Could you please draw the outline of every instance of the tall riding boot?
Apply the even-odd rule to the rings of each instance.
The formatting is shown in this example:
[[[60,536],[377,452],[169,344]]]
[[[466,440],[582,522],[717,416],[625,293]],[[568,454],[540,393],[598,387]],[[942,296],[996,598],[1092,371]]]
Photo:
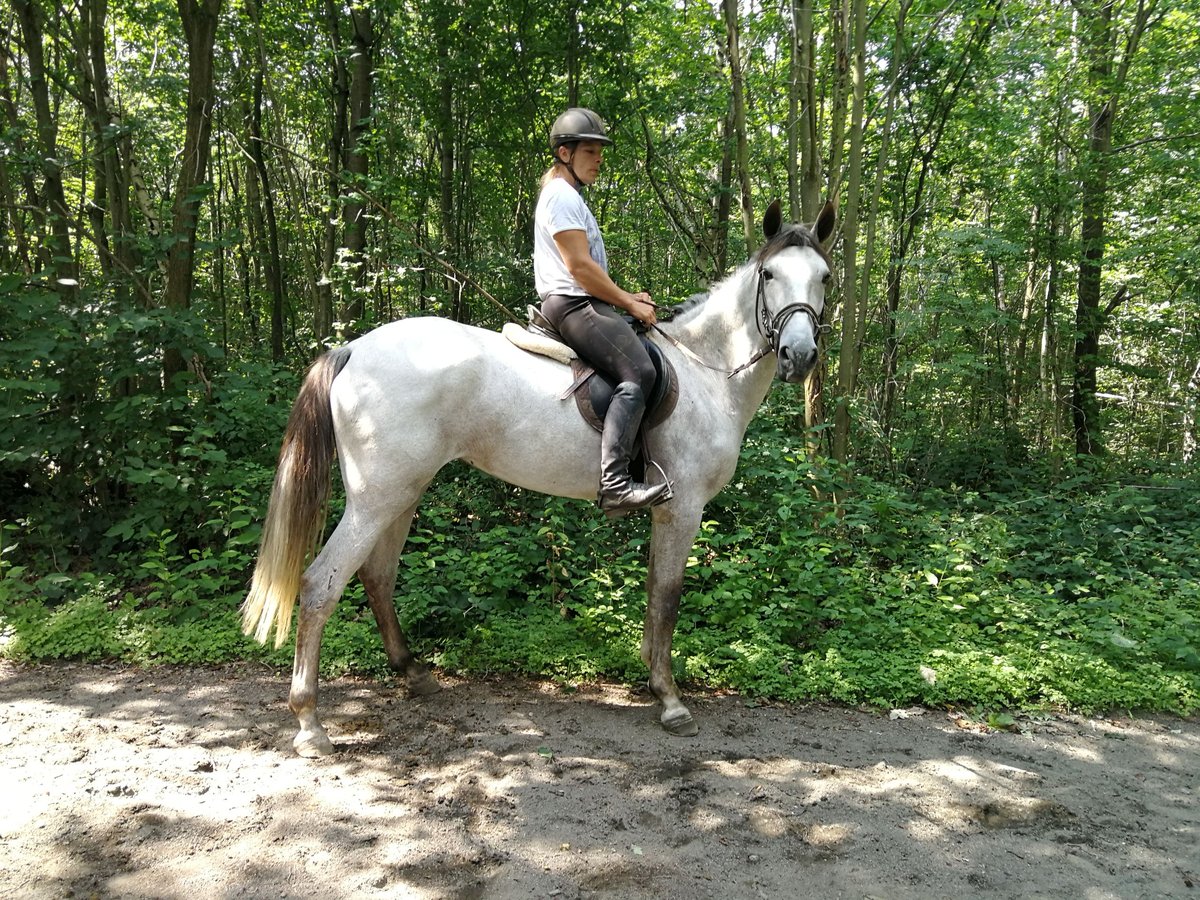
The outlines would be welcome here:
[[[652,486],[632,481],[629,470],[632,452],[645,409],[645,400],[641,388],[634,382],[621,382],[614,391],[604,421],[601,442],[601,471],[599,497],[599,506],[607,512],[621,512],[653,505],[670,498],[670,485],[666,482]]]

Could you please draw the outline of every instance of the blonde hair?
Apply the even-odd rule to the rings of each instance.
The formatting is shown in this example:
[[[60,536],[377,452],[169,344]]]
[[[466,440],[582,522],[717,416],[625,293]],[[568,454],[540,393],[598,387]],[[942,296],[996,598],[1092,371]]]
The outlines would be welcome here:
[[[554,178],[559,177],[557,164],[553,164],[542,174],[539,185],[540,188],[545,188]]]
[[[560,160],[557,155],[557,147],[555,150],[555,159],[541,177],[539,188],[544,188],[552,179],[566,177],[565,174],[566,163]]]

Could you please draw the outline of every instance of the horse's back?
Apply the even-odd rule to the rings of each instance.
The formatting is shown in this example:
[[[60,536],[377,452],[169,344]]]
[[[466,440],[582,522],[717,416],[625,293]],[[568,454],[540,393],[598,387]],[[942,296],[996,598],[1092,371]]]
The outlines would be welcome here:
[[[471,398],[495,392],[507,393],[523,384],[531,385],[553,378],[559,366],[551,361],[534,358],[514,347],[498,333],[438,317],[422,317],[399,320],[379,327],[349,344],[351,358],[342,387],[351,389],[355,394],[376,393],[390,405],[405,405],[433,398],[445,399],[450,395],[460,402],[471,402]],[[455,390],[471,391],[470,396],[454,395]]]
[[[376,485],[386,478],[428,479],[447,461],[459,458],[513,483],[553,493],[579,493],[574,472],[595,456],[594,439],[571,403],[558,399],[572,378],[568,366],[518,349],[499,333],[438,317],[403,319],[375,329],[350,344],[351,356],[330,393],[346,487]]]

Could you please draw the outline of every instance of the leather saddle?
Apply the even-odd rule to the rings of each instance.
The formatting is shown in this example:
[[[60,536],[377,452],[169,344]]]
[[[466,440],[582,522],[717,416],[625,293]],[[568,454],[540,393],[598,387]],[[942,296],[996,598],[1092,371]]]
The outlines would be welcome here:
[[[573,396],[582,418],[596,431],[602,431],[604,418],[617,384],[611,377],[594,369],[581,359],[568,347],[535,305],[527,308],[530,324],[526,330],[512,323],[504,327],[503,334],[518,347],[565,362],[569,359],[573,378],[572,384],[559,398],[563,400]],[[676,405],[678,397],[678,382],[674,367],[659,348],[643,334],[639,335],[656,370],[655,384],[647,399],[647,409],[641,429],[643,434],[669,417]]]

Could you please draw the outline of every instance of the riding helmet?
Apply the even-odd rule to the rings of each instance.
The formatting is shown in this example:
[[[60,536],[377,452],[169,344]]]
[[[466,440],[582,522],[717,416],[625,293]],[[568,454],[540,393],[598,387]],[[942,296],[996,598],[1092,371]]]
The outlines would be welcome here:
[[[589,109],[574,107],[568,109],[557,117],[550,131],[550,146],[552,151],[563,145],[583,141],[596,141],[609,146],[614,142],[608,137],[605,124],[599,116]]]

